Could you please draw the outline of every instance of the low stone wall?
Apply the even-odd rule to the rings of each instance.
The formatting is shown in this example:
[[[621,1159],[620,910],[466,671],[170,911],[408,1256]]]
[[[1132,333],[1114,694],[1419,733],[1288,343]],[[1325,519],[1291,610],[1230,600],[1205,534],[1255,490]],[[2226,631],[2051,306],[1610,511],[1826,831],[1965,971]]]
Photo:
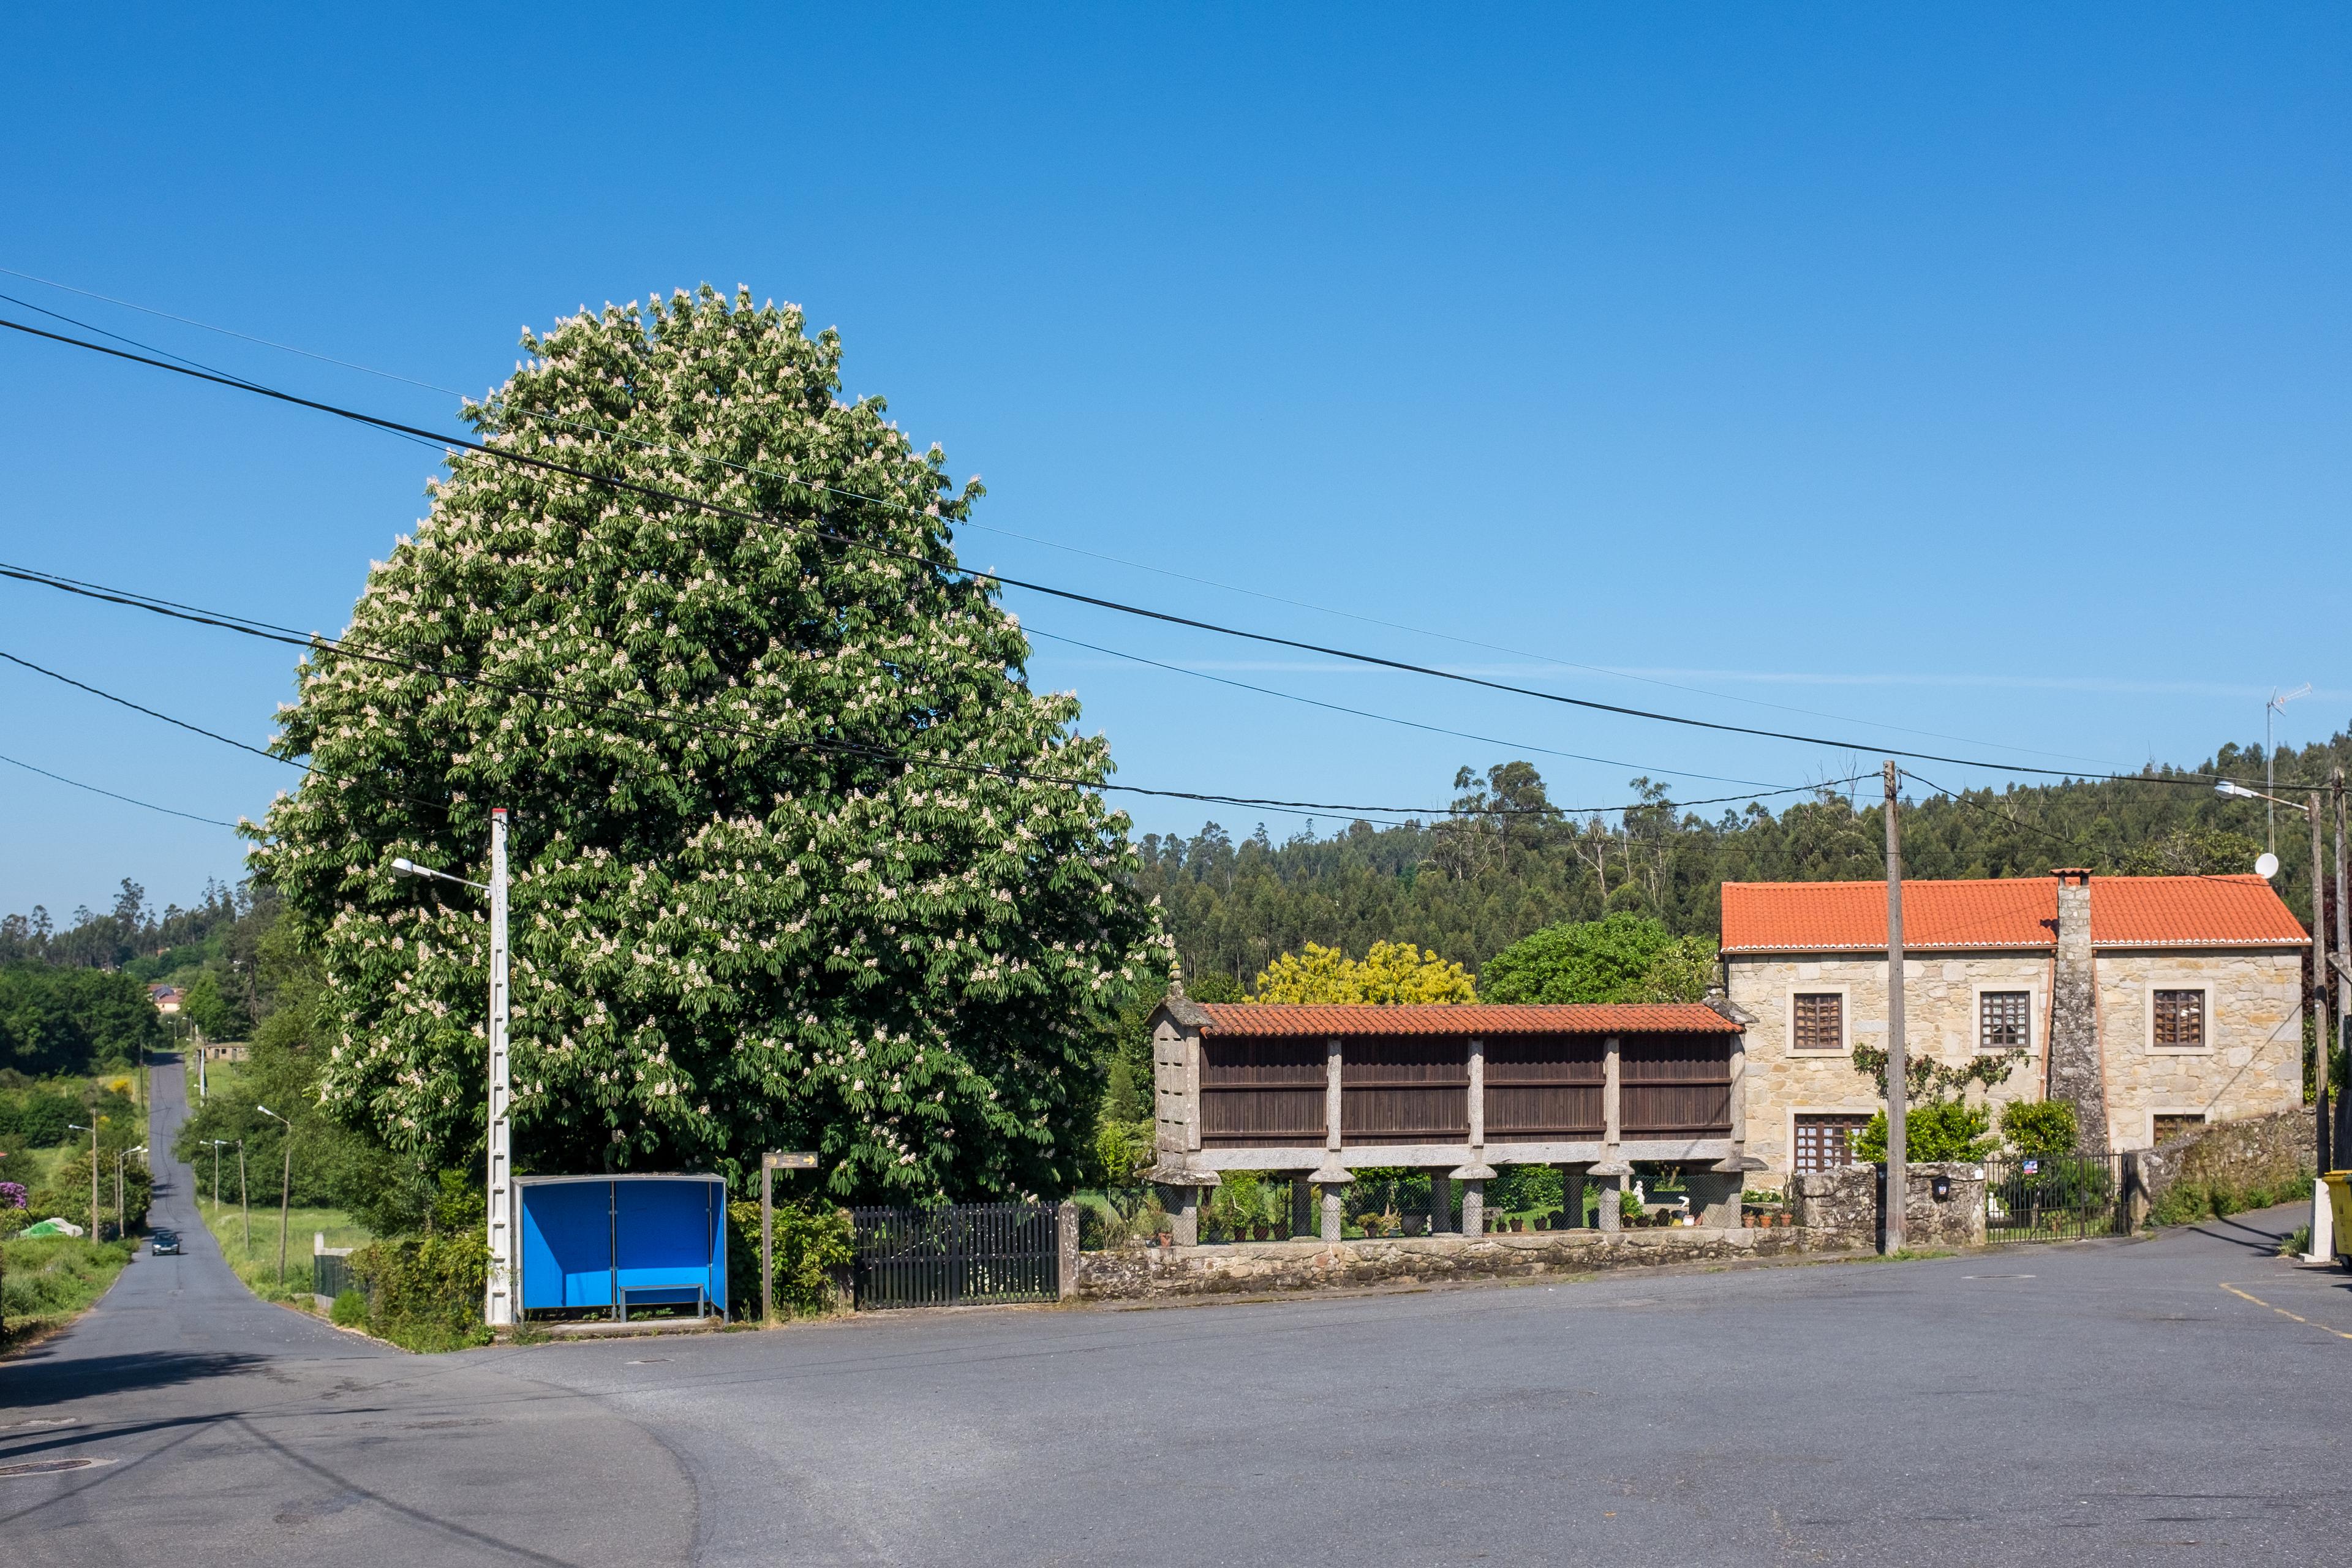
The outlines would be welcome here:
[[[2247,1120],[2212,1124],[2139,1155],[2141,1190],[2150,1205],[2160,1203],[2167,1192],[2183,1182],[2231,1192],[2280,1187],[2310,1177],[2317,1162],[2315,1114],[2306,1107]]]
[[[1604,1269],[1775,1257],[1822,1249],[1822,1242],[1793,1227],[1733,1229],[1698,1226],[1645,1229],[1369,1239],[1331,1243],[1310,1240],[1163,1248],[1139,1247],[1082,1253],[1076,1270],[1076,1296],[1089,1300],[1139,1300],[1584,1273]]]
[[[1806,1235],[1821,1238],[1815,1245],[1875,1248],[1881,1242],[1883,1167],[1869,1164],[1853,1164],[1792,1175],[1789,1186],[1791,1217]],[[1986,1182],[1984,1166],[1959,1163],[1912,1162],[1906,1166],[1906,1244],[1911,1247],[1959,1247],[1983,1244],[1986,1239]],[[1938,1200],[1935,1190],[1940,1177],[1947,1194]]]

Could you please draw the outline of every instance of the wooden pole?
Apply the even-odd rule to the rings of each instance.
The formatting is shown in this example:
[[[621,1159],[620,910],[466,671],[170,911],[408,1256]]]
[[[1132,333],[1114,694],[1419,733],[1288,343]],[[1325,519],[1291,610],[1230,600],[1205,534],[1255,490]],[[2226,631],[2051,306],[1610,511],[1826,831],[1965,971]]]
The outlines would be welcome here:
[[[290,1209],[290,1174],[291,1129],[288,1128],[284,1145],[284,1164],[281,1178],[281,1226],[278,1253],[278,1284],[281,1289],[285,1282],[287,1258],[288,1229]]]
[[[250,1219],[245,1143],[241,1139],[238,1142],[239,1155],[240,1203],[243,1231],[243,1255],[249,1259],[250,1255]]]
[[[2352,967],[2352,900],[2347,895],[2347,826],[2346,775],[2340,765],[2332,771],[2331,784],[2335,818],[2336,958],[2339,968],[2336,977],[2336,1049],[2340,1053],[2352,1044],[2352,1018],[2347,1018],[2345,991],[2346,967]],[[2336,1150],[2337,1168],[2342,1168],[2342,1150]]]
[[[2315,988],[2314,1068],[2316,1162],[2322,1173],[2330,1168],[2331,1144],[2327,1008],[2330,987],[2326,963],[2326,885],[2322,794],[2315,790],[2309,794],[2307,806],[2312,862],[2312,932]],[[2318,1234],[2319,1218],[2315,1215],[2315,1235]],[[2322,1195],[2315,1202],[2324,1202],[2324,1186],[2318,1189]]]
[[[763,1156],[761,1175],[761,1242],[762,1316],[763,1323],[772,1325],[772,1191],[773,1165]]]
[[[1907,1200],[1907,1058],[1905,1029],[1905,971],[1899,821],[1899,778],[1895,763],[1891,759],[1884,764],[1887,918],[1886,1195],[1885,1202],[1884,1250],[1891,1255],[1905,1248]]]
[[[97,1124],[100,1119],[95,1111],[93,1100],[91,1134],[91,1162],[89,1236],[94,1242],[103,1239],[100,1205],[100,1157]]]

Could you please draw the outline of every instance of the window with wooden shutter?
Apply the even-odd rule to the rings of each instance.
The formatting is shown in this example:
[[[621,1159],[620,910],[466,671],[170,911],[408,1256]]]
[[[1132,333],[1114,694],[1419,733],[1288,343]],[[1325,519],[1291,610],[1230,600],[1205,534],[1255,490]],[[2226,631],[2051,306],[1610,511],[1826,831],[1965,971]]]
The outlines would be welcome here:
[[[2179,1138],[2201,1131],[2207,1120],[2203,1113],[2172,1113],[2158,1112],[2153,1117],[2153,1143],[2161,1146]]]
[[[1792,1169],[1799,1172],[1826,1170],[1854,1163],[1852,1149],[1853,1135],[1867,1123],[1869,1118],[1853,1114],[1799,1115],[1795,1120],[1795,1146]]]
[[[2201,989],[2185,990],[2158,990],[2154,996],[2154,1044],[2158,1048],[2197,1049],[2206,1045],[2205,1014],[2207,998]]]
[[[2000,1052],[2029,1047],[2030,992],[1983,992],[1979,997],[1979,1051]]]
[[[1797,994],[1793,998],[1793,1048],[1800,1051],[1839,1051],[1844,1048],[1843,1008],[1844,998],[1842,993]]]

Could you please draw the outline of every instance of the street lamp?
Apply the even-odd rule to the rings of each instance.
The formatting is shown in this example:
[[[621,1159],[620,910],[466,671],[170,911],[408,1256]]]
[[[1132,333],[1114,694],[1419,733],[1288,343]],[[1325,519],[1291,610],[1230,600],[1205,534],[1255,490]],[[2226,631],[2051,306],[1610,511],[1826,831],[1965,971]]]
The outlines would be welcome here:
[[[281,1289],[285,1281],[290,1198],[290,1162],[293,1128],[291,1122],[265,1106],[257,1105],[256,1109],[262,1114],[278,1121],[286,1130],[284,1140],[284,1163],[281,1178],[281,1226],[278,1254],[278,1284]],[[247,1246],[249,1251],[249,1229]]]
[[[2311,1226],[2311,1247],[2305,1261],[2333,1260],[2332,1205],[2323,1176],[2331,1166],[2329,1095],[2330,1058],[2326,1029],[2326,972],[2327,963],[2324,921],[2326,886],[2321,797],[2317,791],[2311,792],[2307,805],[2258,792],[2226,779],[2216,782],[2216,793],[2236,799],[2263,799],[2273,809],[2281,805],[2305,815],[2309,825],[2312,859],[2311,920],[2315,1003],[2319,1015],[2315,1030],[2315,1156],[2321,1173],[2315,1178]],[[2279,868],[2273,851],[2262,858],[2268,865],[2265,879]],[[2347,891],[2339,882],[2336,891],[2339,901]]]
[[[118,1221],[117,1228],[118,1239],[127,1237],[127,1211],[125,1187],[125,1163],[128,1156],[133,1153],[145,1154],[148,1147],[142,1145],[117,1152],[116,1185]]]
[[[86,1127],[79,1124],[68,1123],[68,1130],[89,1131],[91,1134],[91,1162],[89,1236],[93,1241],[102,1240],[101,1223],[99,1215],[99,1168],[98,1132],[95,1125]]]
[[[220,1205],[220,1150],[231,1141],[215,1139],[208,1141],[214,1152],[213,1155],[215,1166],[213,1186],[213,1197],[216,1215]]]
[[[509,1224],[510,1170],[510,1099],[509,1049],[509,881],[506,840],[509,815],[504,807],[491,810],[491,870],[488,883],[476,882],[396,857],[389,867],[397,875],[440,879],[487,892],[490,905],[488,1046],[487,1220],[489,1267],[485,1302],[485,1321],[491,1326],[510,1326],[515,1320],[510,1281],[513,1274],[511,1227]]]

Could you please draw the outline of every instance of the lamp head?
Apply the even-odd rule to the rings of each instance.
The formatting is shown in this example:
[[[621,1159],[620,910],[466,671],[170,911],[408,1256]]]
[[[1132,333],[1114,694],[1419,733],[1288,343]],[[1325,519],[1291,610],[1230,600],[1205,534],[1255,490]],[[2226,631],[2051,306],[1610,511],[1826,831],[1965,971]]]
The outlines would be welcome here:
[[[2227,779],[2217,782],[2215,787],[2216,793],[2228,797],[2252,799],[2260,798],[2259,793]]]
[[[404,857],[394,858],[389,865],[391,869],[395,875],[414,876],[418,874],[418,869],[413,861]]]

